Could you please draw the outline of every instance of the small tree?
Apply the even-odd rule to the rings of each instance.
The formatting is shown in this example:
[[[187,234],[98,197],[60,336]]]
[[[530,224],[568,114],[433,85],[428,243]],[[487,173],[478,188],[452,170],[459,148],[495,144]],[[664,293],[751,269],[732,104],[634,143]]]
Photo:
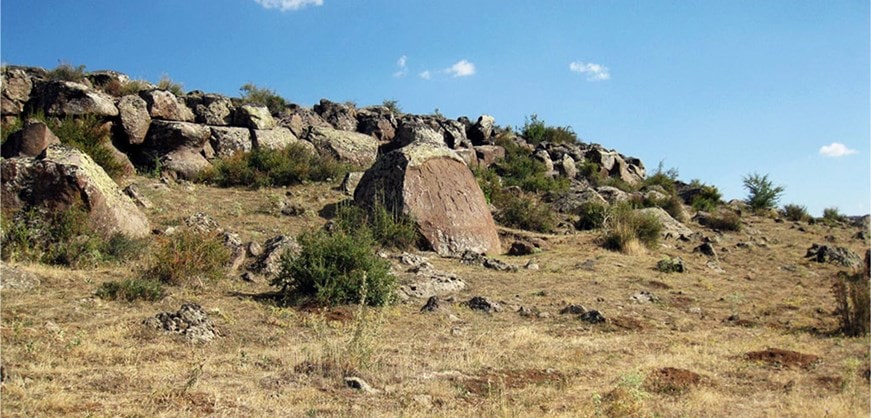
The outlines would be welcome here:
[[[748,191],[748,195],[746,202],[752,209],[757,210],[770,209],[775,207],[780,199],[785,189],[783,186],[775,186],[772,181],[768,178],[768,175],[760,175],[755,172],[743,177],[743,185]]]

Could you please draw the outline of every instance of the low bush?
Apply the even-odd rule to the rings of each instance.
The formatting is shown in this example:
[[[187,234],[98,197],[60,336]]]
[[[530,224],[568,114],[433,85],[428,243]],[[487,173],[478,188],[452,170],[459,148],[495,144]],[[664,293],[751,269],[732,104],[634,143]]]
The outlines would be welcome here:
[[[822,222],[828,224],[835,224],[843,222],[846,220],[846,216],[840,213],[839,209],[835,207],[830,207],[823,210]]]
[[[591,230],[598,229],[603,227],[607,218],[609,209],[607,204],[594,202],[587,202],[580,206],[576,213],[579,217],[575,224],[575,227],[580,230]]]
[[[629,204],[617,204],[612,206],[605,227],[605,231],[601,238],[601,243],[605,248],[626,253],[632,253],[638,251],[641,247],[654,248],[658,245],[662,226],[658,219],[653,214],[645,214],[634,211]]]
[[[376,254],[374,250],[374,241],[366,234],[348,234],[341,232],[329,233],[324,230],[312,233],[305,233],[298,238],[302,249],[299,255],[288,254],[282,258],[282,268],[271,284],[276,286],[285,302],[300,298],[311,298],[318,303],[328,305],[346,304],[364,302],[369,305],[380,306],[392,302],[395,295],[396,282],[390,271],[389,262]]]
[[[162,299],[164,296],[164,289],[159,281],[143,279],[128,279],[121,281],[116,281],[104,282],[96,292],[97,296],[103,299],[112,300],[124,300],[131,302],[138,300],[155,301]]]
[[[204,281],[215,281],[223,277],[225,273],[225,266],[229,259],[229,251],[219,240],[215,235],[187,229],[183,229],[173,234],[161,236],[156,240],[149,265],[142,272],[141,279],[155,280],[165,284],[180,285],[203,284]]]
[[[183,96],[184,92],[181,84],[176,82],[171,79],[168,75],[164,74],[159,81],[157,85],[157,89],[168,91],[172,93],[176,96]]]
[[[704,225],[713,229],[723,231],[740,231],[742,228],[741,218],[737,213],[730,211],[724,210],[711,214],[705,221]]]
[[[836,303],[836,313],[839,319],[840,331],[849,336],[858,336],[867,335],[871,326],[871,297],[869,297],[869,288],[871,284],[867,275],[862,273],[850,274],[841,271],[836,277],[832,288]]]
[[[395,115],[401,115],[402,111],[399,105],[397,100],[390,99],[382,101],[382,105]],[[438,115],[438,109],[436,109],[436,115]]]
[[[702,183],[698,180],[692,180],[689,187],[698,188],[698,192],[688,203],[697,211],[711,212],[721,205],[722,201],[722,196],[719,190],[714,186]]]
[[[382,204],[378,204],[369,211],[353,204],[341,204],[337,210],[335,222],[337,229],[348,235],[364,234],[369,235],[382,247],[405,250],[415,247],[420,241],[420,236],[415,222],[409,217],[400,213],[393,213]]]
[[[788,204],[783,207],[783,216],[788,220],[796,222],[809,220],[810,216],[807,211],[806,207],[801,205],[795,204]]]
[[[215,161],[211,167],[200,174],[199,181],[218,185],[222,187],[243,186],[258,188],[271,186],[276,187],[299,184],[308,181],[324,181],[343,177],[350,169],[349,165],[340,162],[331,157],[313,153],[301,145],[292,145],[282,150],[258,149],[248,153],[238,153],[232,156]]]
[[[659,207],[666,211],[671,217],[680,222],[687,222],[687,213],[683,206],[683,200],[676,195],[672,195],[663,199],[645,202],[644,206],[654,206]]]
[[[63,81],[82,82],[86,77],[86,69],[85,65],[74,66],[65,62],[61,62],[57,67],[48,72],[48,78],[52,80]]]
[[[554,212],[550,206],[540,200],[537,196],[529,194],[523,194],[517,195],[510,193],[502,193],[494,204],[498,209],[495,219],[498,223],[504,226],[526,230],[548,233],[553,232],[557,223]]]
[[[244,103],[266,106],[272,114],[277,114],[287,107],[288,103],[285,99],[274,92],[273,90],[265,88],[261,88],[251,83],[247,83],[240,88],[242,95],[242,99]]]
[[[525,119],[524,127],[519,128],[521,136],[525,138],[530,144],[537,145],[542,142],[548,142],[558,144],[568,144],[577,143],[578,139],[577,135],[570,126],[559,127],[549,126],[542,120],[541,121],[535,113]]]
[[[502,180],[502,185],[506,187],[516,186],[527,192],[540,193],[561,193],[567,190],[570,182],[567,178],[559,177],[555,178],[547,176],[547,169],[544,163],[534,158],[531,151],[509,140],[501,140],[496,143],[506,149],[506,157],[489,169],[495,172]]]
[[[656,170],[649,176],[645,178],[641,185],[646,187],[655,186],[659,186],[669,195],[674,195],[676,191],[675,182],[680,174],[676,168],[664,169],[664,161],[660,161]]]
[[[59,121],[47,118],[38,114],[33,117],[44,121],[51,130],[62,142],[87,154],[113,179],[118,179],[124,175],[126,166],[116,158],[115,152],[111,147],[111,135],[106,124],[95,115],[89,115],[76,119],[67,117]]]

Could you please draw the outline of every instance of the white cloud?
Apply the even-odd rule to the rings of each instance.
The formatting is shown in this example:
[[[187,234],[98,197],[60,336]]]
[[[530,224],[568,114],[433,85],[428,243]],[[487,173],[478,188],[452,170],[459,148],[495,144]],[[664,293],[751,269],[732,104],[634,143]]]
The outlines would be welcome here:
[[[253,0],[267,9],[278,9],[282,11],[294,10],[298,10],[309,5],[319,6],[323,5],[323,0]]]
[[[569,64],[569,67],[572,72],[576,72],[580,74],[587,74],[587,81],[601,81],[610,79],[610,74],[608,68],[599,64],[576,61]]]
[[[832,144],[823,146],[820,148],[819,153],[824,156],[831,157],[840,157],[858,153],[853,149],[849,149],[846,145],[837,142],[833,142]]]
[[[428,70],[422,71],[424,72],[419,73],[419,77],[425,80],[430,80],[432,77],[432,75],[430,71]]]
[[[397,77],[402,77],[406,76],[408,72],[407,65],[407,57],[408,56],[404,55],[398,59],[396,64],[399,68],[399,70],[394,73],[393,76],[399,78]]]
[[[464,59],[459,61],[449,68],[444,70],[444,72],[450,74],[454,77],[464,77],[473,75],[476,71],[475,65]]]

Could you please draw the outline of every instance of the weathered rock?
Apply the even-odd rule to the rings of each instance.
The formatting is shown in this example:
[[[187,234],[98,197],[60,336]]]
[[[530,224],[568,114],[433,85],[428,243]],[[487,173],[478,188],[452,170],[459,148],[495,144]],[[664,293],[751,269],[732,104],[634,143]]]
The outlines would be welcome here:
[[[310,109],[301,107],[297,105],[292,104],[280,112],[277,123],[282,126],[289,128],[298,138],[302,138],[306,136],[308,131],[311,127],[316,127],[333,129],[332,125],[325,121],[316,113]]]
[[[355,389],[367,394],[372,394],[379,393],[380,391],[371,387],[366,381],[361,378],[349,376],[344,378],[345,385],[350,388]]]
[[[415,221],[424,239],[433,250],[444,256],[456,255],[468,250],[480,253],[497,253],[502,251],[497,231],[485,199],[473,175],[456,153],[446,147],[424,141],[420,141],[381,156],[373,167],[365,173],[355,193],[355,201],[365,207],[372,207],[382,201],[390,212],[407,214]]]
[[[207,314],[198,304],[192,303],[184,303],[177,312],[163,312],[156,315],[143,321],[145,326],[160,330],[169,333],[173,333],[182,335],[189,340],[197,342],[208,342],[219,336]]]
[[[1,263],[0,266],[0,289],[10,290],[27,291],[31,290],[39,286],[41,283],[40,277],[33,273],[22,270],[18,268],[12,267],[5,263]]]
[[[332,102],[326,99],[321,99],[319,103],[313,107],[314,112],[318,114],[322,118],[337,130],[354,132],[357,131],[357,126],[356,111],[353,106],[342,104]]]
[[[121,98],[118,103],[119,115],[120,115],[121,127],[127,139],[127,144],[141,144],[145,139],[152,120],[148,110],[148,106],[146,101],[137,95],[128,95]]]
[[[440,298],[437,296],[431,296],[420,310],[420,312],[432,312],[441,309]]]
[[[248,243],[247,248],[247,254],[250,256],[254,257],[258,257],[262,255],[263,253],[263,249],[262,247],[259,243],[252,241]]]
[[[619,178],[630,184],[636,184],[640,182],[644,179],[645,173],[644,167],[640,160],[636,159],[630,159],[632,163],[627,162],[623,156],[614,151],[609,151],[604,149],[599,146],[593,146],[586,154],[586,158],[595,163],[599,166],[604,174],[613,177]]]
[[[478,167],[486,168],[505,158],[506,153],[504,147],[493,145],[483,145],[474,147],[478,161]]]
[[[829,263],[851,268],[859,268],[862,264],[862,260],[859,255],[848,249],[843,247],[839,247],[814,244],[807,250],[805,257],[820,263]]]
[[[230,255],[228,262],[228,267],[230,271],[237,271],[242,265],[246,258],[246,249],[241,239],[238,234],[229,232],[223,232],[221,236],[222,242],[225,248],[229,249]]]
[[[281,150],[291,146],[297,146],[305,150],[313,155],[317,152],[313,144],[309,142],[298,139],[288,128],[278,127],[268,130],[252,130],[253,134],[254,149],[262,149]]]
[[[184,122],[157,120],[153,120],[145,140],[143,144],[148,148],[158,150],[161,154],[179,149],[188,149],[198,153],[208,141],[211,135],[210,129],[203,125]]]
[[[277,275],[280,271],[281,267],[281,258],[285,253],[290,252],[293,254],[299,254],[301,247],[294,238],[284,235],[280,235],[267,240],[264,246],[263,253],[253,267],[255,271],[270,277]]]
[[[590,310],[585,312],[580,315],[580,320],[593,324],[602,323],[606,322],[606,318],[597,310]]]
[[[210,216],[204,212],[197,212],[183,219],[182,222],[186,227],[199,233],[209,233],[221,231],[218,223]]]
[[[483,115],[478,118],[478,121],[467,130],[467,137],[471,140],[474,145],[491,145],[491,138],[496,120],[491,115]]]
[[[530,255],[535,253],[540,250],[531,243],[527,241],[516,241],[511,244],[508,253],[509,255],[516,256]]]
[[[549,173],[555,171],[555,165],[547,151],[543,149],[540,149],[533,154],[533,157],[544,164],[547,172]]]
[[[552,203],[554,209],[562,213],[577,213],[585,205],[590,204],[607,205],[608,203],[597,191],[591,188],[578,188],[572,187],[569,192],[561,195]]]
[[[345,194],[349,196],[353,197],[354,193],[364,174],[363,172],[348,172],[345,176],[340,186],[340,190]]]
[[[142,208],[147,209],[153,207],[151,201],[146,198],[139,190],[138,186],[135,184],[131,184],[123,189],[124,193],[131,198],[136,205]]]
[[[486,268],[506,272],[516,272],[519,268],[515,265],[509,264],[497,259],[487,257],[480,253],[470,250],[464,251],[460,257],[460,262],[469,265],[479,265]]]
[[[313,127],[309,131],[306,139],[316,147],[318,151],[324,154],[332,156],[340,161],[345,162],[361,167],[369,167],[375,162],[378,152],[378,141],[370,136],[354,132],[350,132],[332,129]]]
[[[386,153],[418,141],[429,142],[435,144],[444,144],[443,136],[419,118],[409,116],[402,119],[399,122],[396,135],[393,141],[384,145],[380,148],[381,153]]]
[[[24,106],[29,99],[33,86],[32,78],[22,68],[7,67],[2,70],[2,81],[0,81],[0,112],[3,115],[20,115],[24,110]]]
[[[676,272],[679,273],[683,273],[687,270],[683,261],[680,257],[672,258],[666,257],[658,262],[656,267],[658,271],[668,273]]]
[[[470,299],[467,303],[468,307],[473,310],[478,310],[483,311],[489,313],[493,313],[500,312],[502,309],[501,305],[488,299],[487,297],[477,296]]]
[[[470,148],[461,148],[454,150],[457,154],[465,163],[470,169],[478,168],[478,161],[477,154],[475,150]]]
[[[397,122],[394,115],[386,107],[380,106],[374,106],[358,110],[356,115],[358,123],[357,126],[357,131],[364,134],[372,136],[381,142],[389,142],[393,140],[396,135]]]
[[[639,209],[636,211],[643,215],[651,215],[657,219],[662,226],[662,236],[667,239],[670,238],[691,237],[694,233],[693,231],[681,223],[674,219],[664,210],[658,207],[652,207],[650,208]]]
[[[615,187],[609,186],[602,186],[595,188],[595,191],[610,204],[629,200],[629,194]]]
[[[693,249],[693,252],[698,252],[715,260],[719,259],[718,258],[716,251],[713,245],[709,242],[704,242],[698,246]]]
[[[150,234],[150,226],[146,217],[107,174],[87,155],[75,149],[62,145],[52,145],[47,148],[44,153],[35,159],[27,158],[3,159],[2,164],[2,206],[5,213],[12,212],[32,206],[41,206],[56,210],[61,210],[81,203],[88,211],[90,224],[99,233],[107,238],[115,233],[119,233],[132,237],[143,237]]]
[[[575,315],[579,315],[583,314],[588,311],[584,306],[577,304],[570,304],[565,307],[558,312],[562,315],[568,314]]]
[[[630,300],[636,303],[650,303],[655,302],[659,300],[655,295],[647,291],[641,291],[637,293],[630,296]]]
[[[20,156],[25,157],[35,157],[41,154],[49,145],[60,144],[60,140],[48,127],[45,123],[34,119],[26,121],[24,127],[19,131],[11,135],[2,145],[2,157],[7,158]]]
[[[407,280],[403,280],[403,284],[399,286],[398,293],[401,299],[416,298],[427,298],[433,296],[444,296],[450,294],[456,293],[466,288],[466,283],[455,274],[423,268],[417,268],[415,276]]]
[[[247,105],[243,105],[236,109],[235,116],[235,123],[239,126],[247,127],[251,129],[260,130],[267,130],[272,129],[277,125],[269,110],[266,106]]]
[[[449,147],[456,150],[462,148],[470,149],[473,145],[466,135],[465,126],[460,122],[453,120],[439,119],[438,122],[444,141]]]
[[[195,118],[195,122],[215,126],[225,126],[230,125],[233,121],[235,107],[230,99],[224,96],[213,94],[196,94],[193,92],[188,94],[185,99],[186,103],[194,112]]]
[[[163,171],[173,173],[178,178],[189,180],[193,180],[197,179],[202,171],[211,167],[211,163],[199,152],[196,149],[182,148],[167,153],[160,157],[161,164]]]
[[[554,163],[554,166],[559,173],[561,175],[567,178],[572,179],[576,177],[578,171],[576,167],[575,160],[570,156],[566,154],[558,161]]]
[[[164,90],[155,89],[140,92],[140,96],[146,101],[151,118],[170,121],[193,122],[195,119],[193,112],[171,92]]]
[[[48,116],[55,116],[59,117],[93,115],[100,117],[118,115],[118,110],[114,104],[113,99],[104,93],[96,91],[81,83],[65,81],[53,81],[43,84],[38,93],[30,103],[32,110],[41,110]]]
[[[253,145],[250,130],[246,128],[210,126],[210,138],[209,142],[217,157],[226,158],[240,152],[251,152]]]

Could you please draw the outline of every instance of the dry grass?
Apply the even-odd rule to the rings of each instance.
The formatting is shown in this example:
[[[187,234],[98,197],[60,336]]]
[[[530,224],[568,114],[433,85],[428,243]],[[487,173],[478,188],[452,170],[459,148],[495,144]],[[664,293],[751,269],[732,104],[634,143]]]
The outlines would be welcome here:
[[[459,274],[469,285],[444,312],[419,314],[423,301],[365,310],[349,306],[320,311],[278,307],[255,297],[275,289],[230,278],[203,289],[167,287],[167,297],[157,302],[114,302],[93,297],[101,282],[133,277],[136,265],[78,271],[34,265],[15,265],[42,277],[40,286],[28,291],[2,288],[2,365],[9,378],[2,384],[3,416],[476,416],[593,416],[606,413],[642,416],[868,416],[869,384],[862,374],[869,366],[869,337],[849,338],[830,333],[839,327],[830,285],[838,267],[804,261],[805,248],[829,235],[858,253],[863,244],[849,239],[854,230],[813,225],[805,233],[765,218],[750,217],[742,231],[725,233],[716,245],[722,274],[706,266],[707,258],[691,252],[695,244],[667,241],[660,247],[632,256],[599,248],[595,232],[566,236],[547,236],[551,249],[530,257],[500,257],[520,266],[533,257],[542,268],[536,272],[500,273],[429,255],[436,268]],[[154,180],[135,178],[156,207],[148,212],[156,227],[172,225],[180,218],[202,210],[247,240],[262,241],[278,233],[296,234],[325,224],[317,211],[343,198],[324,185],[254,191],[193,186],[171,186],[171,190],[156,189]],[[201,304],[209,313],[223,337],[211,344],[194,344],[144,328],[140,321],[161,311],[175,311],[187,300]],[[820,357],[808,367],[785,367],[746,359],[748,353],[771,348],[791,350]],[[647,379],[670,367],[702,375],[700,383],[679,391],[654,390]],[[571,302],[601,311],[610,322],[594,326],[557,312]],[[473,312],[459,303],[479,294],[503,302],[505,311],[490,315]],[[288,218],[269,208],[278,197],[306,207],[308,215]],[[656,272],[656,263],[664,257],[682,257],[688,270],[681,275]],[[342,378],[349,374],[363,378],[380,392],[368,395],[345,387]],[[512,311],[520,306],[537,308],[551,316],[529,319]],[[630,296],[644,289],[656,295],[659,301],[643,304],[630,301]],[[710,230],[690,225],[710,236]]]

